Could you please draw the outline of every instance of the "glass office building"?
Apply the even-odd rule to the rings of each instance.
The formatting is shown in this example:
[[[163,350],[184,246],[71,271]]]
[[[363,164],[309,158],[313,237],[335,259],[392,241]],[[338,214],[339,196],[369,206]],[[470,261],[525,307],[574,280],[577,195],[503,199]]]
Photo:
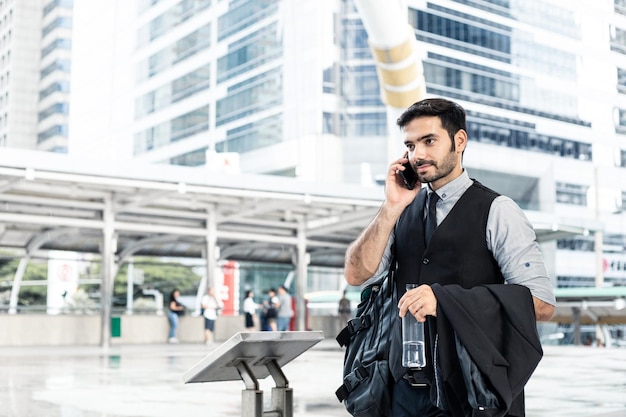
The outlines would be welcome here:
[[[401,141],[399,132],[387,123],[387,109],[381,100],[376,68],[361,18],[352,0],[303,1],[291,0],[94,0],[74,3],[75,58],[72,62],[72,111],[70,115],[70,153],[158,163],[203,167],[215,164],[214,153],[233,152],[239,155],[239,171],[297,177],[310,181],[359,183],[374,186],[388,166],[386,141]],[[585,232],[541,245],[559,286],[593,286],[597,272],[596,247],[602,245],[604,285],[626,285],[626,217],[621,211],[626,198],[626,1],[614,0],[596,2],[544,0],[407,0],[407,21],[413,26],[423,64],[428,94],[455,99],[467,109],[470,142],[463,162],[472,177],[516,200],[535,220],[547,215],[583,227],[602,221],[605,227],[600,240]]]
[[[67,151],[69,103],[69,88],[71,53],[72,0],[34,0],[30,1],[0,0],[0,147],[9,147],[27,149],[35,149],[63,153]]]
[[[495,0],[414,1],[408,0],[408,20],[414,30],[423,64],[428,94],[455,99],[467,109],[469,143],[464,162],[471,176],[516,200],[535,222],[547,213],[583,228],[597,222],[604,223],[604,233],[597,235],[584,232],[541,244],[551,272],[558,287],[606,285],[626,285],[625,217],[621,210],[626,197],[624,104],[626,10],[622,1],[596,3],[547,1]],[[338,114],[325,115],[327,130],[340,137],[343,144],[354,151],[343,155],[345,168],[343,180],[353,182],[359,181],[357,161],[366,162],[374,177],[385,173],[386,161],[379,159],[385,153],[360,141],[370,136],[393,138],[398,133],[386,125],[385,108],[379,100],[376,72],[358,10],[350,0],[340,2],[336,42],[339,46],[341,59],[337,63],[336,90],[323,86],[340,97]],[[602,257],[602,282],[597,282],[598,246]]]

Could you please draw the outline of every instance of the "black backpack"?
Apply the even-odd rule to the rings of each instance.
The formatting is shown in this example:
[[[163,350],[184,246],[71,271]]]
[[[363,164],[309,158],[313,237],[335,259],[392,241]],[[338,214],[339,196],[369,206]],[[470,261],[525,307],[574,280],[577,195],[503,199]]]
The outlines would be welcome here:
[[[336,391],[337,398],[343,402],[348,412],[355,417],[391,417],[391,392],[394,382],[390,369],[389,355],[394,332],[399,332],[397,300],[394,280],[396,259],[392,259],[388,274],[376,283],[369,285],[362,291],[360,303],[357,308],[356,315],[339,334],[336,339],[341,346],[346,346],[343,374],[343,383]]]

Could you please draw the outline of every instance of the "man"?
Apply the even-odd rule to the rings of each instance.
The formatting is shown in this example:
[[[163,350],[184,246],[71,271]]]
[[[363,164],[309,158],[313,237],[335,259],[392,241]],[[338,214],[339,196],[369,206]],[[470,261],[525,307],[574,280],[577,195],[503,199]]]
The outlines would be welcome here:
[[[209,287],[206,294],[202,297],[201,303],[204,320],[204,341],[206,345],[211,346],[215,340],[213,336],[215,329],[215,323],[220,310],[224,307],[222,301],[215,296],[215,291],[213,287]]]
[[[281,304],[278,297],[276,295],[276,291],[273,287],[268,290],[268,295],[267,299],[263,303],[263,316],[265,324],[263,330],[274,331],[278,331],[277,324],[277,320],[278,310]]]
[[[448,100],[436,98],[419,101],[408,108],[396,121],[402,132],[407,153],[388,167],[385,188],[385,200],[375,218],[349,247],[346,254],[345,275],[349,285],[361,285],[387,271],[392,258],[398,262],[395,278],[399,302],[399,317],[412,313],[418,321],[427,323],[427,367],[414,370],[402,369],[394,374],[393,401],[391,413],[394,417],[411,416],[462,416],[471,414],[477,394],[452,375],[459,369],[464,350],[478,349],[478,355],[471,356],[479,367],[483,364],[481,346],[472,346],[471,336],[463,338],[468,326],[459,324],[471,314],[473,331],[498,345],[510,343],[488,324],[491,319],[499,322],[502,309],[513,309],[501,327],[523,325],[509,318],[529,311],[533,326],[526,326],[526,333],[535,333],[533,312],[537,320],[549,320],[554,312],[555,299],[533,228],[522,211],[510,198],[502,196],[472,180],[462,166],[462,157],[468,141],[463,107]],[[512,398],[496,385],[496,407],[523,415],[523,384],[527,381],[522,378],[516,382]],[[426,187],[406,188],[400,174],[408,161],[420,180]],[[522,367],[527,379],[540,358],[541,349],[537,339],[528,343],[540,352],[528,352],[529,364],[512,364]],[[433,201],[436,214],[435,230],[430,241],[425,241],[428,205],[426,200]],[[417,288],[404,292],[406,283],[421,283]],[[494,375],[485,375],[493,387]],[[477,300],[490,308],[483,311]],[[401,349],[395,340],[392,349]]]
[[[344,289],[342,297],[339,301],[338,306],[338,310],[340,326],[341,327],[345,326],[346,322],[352,317],[351,304],[350,300],[347,297],[347,290]]]
[[[284,285],[278,286],[278,292],[279,306],[277,316],[277,331],[288,331],[290,328],[290,323],[291,319],[294,315],[294,311],[292,305],[292,298],[287,289]]]

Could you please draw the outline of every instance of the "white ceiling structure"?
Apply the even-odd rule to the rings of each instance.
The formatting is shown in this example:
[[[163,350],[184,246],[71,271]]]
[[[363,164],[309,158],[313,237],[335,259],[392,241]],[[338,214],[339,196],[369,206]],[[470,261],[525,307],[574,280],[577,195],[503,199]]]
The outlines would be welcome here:
[[[0,248],[33,254],[43,250],[63,250],[92,253],[101,253],[106,206],[111,204],[115,242],[114,251],[119,262],[132,255],[204,258],[207,237],[216,239],[220,259],[284,263],[293,263],[294,250],[300,239],[305,239],[309,265],[341,268],[346,247],[374,217],[384,197],[382,187],[367,188],[352,184],[321,184],[280,177],[209,172],[206,167],[183,167],[167,165],[138,165],[133,162],[112,162],[77,160],[68,156],[43,152],[3,149],[0,155]],[[538,213],[529,213],[540,242],[575,234],[588,233],[590,228]]]
[[[138,166],[131,162],[107,163],[100,161],[77,161],[65,155],[6,149],[0,154],[0,247],[32,254],[44,250],[63,250],[94,253],[100,253],[103,242],[104,221],[107,204],[111,204],[114,234],[114,251],[119,262],[133,255],[203,258],[207,238],[215,237],[220,259],[285,263],[293,263],[294,250],[300,239],[304,239],[310,265],[342,267],[345,248],[374,216],[382,200],[382,188],[366,188],[343,184],[315,184],[287,178],[210,172],[204,167],[196,168],[161,165]]]
[[[66,155],[4,148],[0,154],[0,250],[23,257],[21,265],[34,256],[46,257],[49,249],[98,254],[103,261],[102,300],[102,346],[108,346],[110,326],[110,297],[116,269],[131,256],[206,258],[208,283],[218,260],[282,263],[293,264],[297,273],[296,297],[303,298],[308,266],[342,268],[346,248],[375,216],[384,197],[383,187],[363,187],[353,184],[323,184],[282,177],[212,172],[206,167],[184,167],[168,165],[140,165],[132,161],[113,162],[80,160]],[[586,225],[553,217],[546,213],[530,212],[529,216],[540,242],[599,230],[599,225]],[[11,308],[15,308],[21,277],[18,269],[13,285]],[[298,311],[298,329],[304,329],[304,311]]]

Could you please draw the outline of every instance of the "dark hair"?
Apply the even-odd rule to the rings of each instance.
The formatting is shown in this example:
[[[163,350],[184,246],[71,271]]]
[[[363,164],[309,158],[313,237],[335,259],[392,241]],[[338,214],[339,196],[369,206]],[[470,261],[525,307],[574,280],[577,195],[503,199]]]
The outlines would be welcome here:
[[[461,129],[466,130],[466,114],[464,109],[456,103],[446,99],[440,98],[432,98],[419,101],[415,103],[402,113],[396,122],[399,127],[403,128],[413,120],[421,117],[432,116],[439,117],[442,126],[448,133],[451,140],[453,140],[455,134]]]
[[[253,292],[252,290],[247,290],[245,294],[245,296],[246,298],[250,297]]]
[[[176,289],[173,289],[170,294],[170,299],[169,301],[171,302],[176,300],[174,294],[178,291],[180,290]]]

